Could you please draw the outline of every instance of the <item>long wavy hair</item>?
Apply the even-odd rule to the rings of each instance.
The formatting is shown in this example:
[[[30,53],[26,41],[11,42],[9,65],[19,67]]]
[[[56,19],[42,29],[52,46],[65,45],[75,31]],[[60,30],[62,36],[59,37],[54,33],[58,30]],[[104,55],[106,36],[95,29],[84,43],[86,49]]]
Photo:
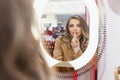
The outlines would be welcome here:
[[[70,42],[72,38],[72,37],[69,31],[69,23],[71,19],[75,19],[79,20],[79,21],[81,24],[82,33],[80,39],[79,38],[80,44],[80,48],[81,46],[82,51],[86,51],[85,50],[88,44],[89,34],[89,28],[86,23],[84,19],[80,16],[76,15],[72,16],[68,19],[68,21],[66,25],[66,30],[64,35],[69,39]]]
[[[39,43],[35,40],[31,31],[31,27],[34,21],[33,2],[33,0],[0,0],[0,80],[49,80],[50,78],[49,73],[50,71],[42,55],[39,45]]]

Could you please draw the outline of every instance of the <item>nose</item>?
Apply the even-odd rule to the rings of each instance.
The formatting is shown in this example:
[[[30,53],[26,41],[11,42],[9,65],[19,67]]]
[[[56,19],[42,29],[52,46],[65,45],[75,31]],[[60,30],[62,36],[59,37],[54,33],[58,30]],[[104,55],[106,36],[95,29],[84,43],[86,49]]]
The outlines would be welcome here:
[[[77,30],[77,27],[75,26],[72,28],[75,30]]]

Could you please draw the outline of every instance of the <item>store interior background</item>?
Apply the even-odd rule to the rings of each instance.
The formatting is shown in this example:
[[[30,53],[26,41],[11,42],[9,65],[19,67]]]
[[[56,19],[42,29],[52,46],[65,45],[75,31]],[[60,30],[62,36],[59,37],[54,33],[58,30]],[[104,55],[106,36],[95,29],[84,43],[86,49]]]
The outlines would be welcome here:
[[[43,35],[44,33],[45,32],[47,28],[54,33],[58,33],[58,36],[60,33],[61,35],[60,30],[64,30],[63,31],[65,30],[66,23],[68,19],[71,15],[79,15],[83,17],[84,19],[85,17],[85,9],[86,11],[85,7],[86,9],[85,5],[82,0],[73,0],[75,1],[71,0],[50,0],[45,6],[42,12],[42,16],[41,21],[42,28],[41,28]],[[48,38],[50,37],[46,37]],[[48,40],[50,39],[46,39]]]

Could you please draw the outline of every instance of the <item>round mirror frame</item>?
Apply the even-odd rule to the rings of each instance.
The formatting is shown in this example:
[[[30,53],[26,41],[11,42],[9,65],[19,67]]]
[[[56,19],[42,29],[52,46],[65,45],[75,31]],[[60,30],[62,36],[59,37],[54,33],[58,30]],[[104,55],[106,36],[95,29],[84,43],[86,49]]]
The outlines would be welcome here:
[[[103,0],[98,0],[97,5],[99,12],[99,36],[98,34],[99,40],[98,38],[97,52],[95,55],[96,57],[96,61],[94,62],[91,61],[93,60],[90,61],[85,65],[79,69],[77,69],[77,76],[79,76],[83,75],[89,71],[95,66],[96,66],[100,58],[104,52],[105,51],[106,41],[106,16],[105,11],[104,4]],[[68,78],[66,79],[71,78],[73,77],[73,72],[68,72],[70,73],[58,73],[55,75],[59,78],[65,78],[63,79]],[[43,7],[44,6],[41,6],[41,10],[38,10],[38,11],[36,14],[42,15],[38,13],[41,13],[39,11],[41,11]],[[41,21],[40,18],[41,20],[41,16],[38,16],[38,20]],[[43,1],[43,3],[41,2],[42,4],[46,5],[45,4],[44,0]],[[61,62],[59,61],[55,60],[57,61],[55,62]],[[48,1],[50,0],[46,0]],[[38,5],[40,5],[39,3]]]

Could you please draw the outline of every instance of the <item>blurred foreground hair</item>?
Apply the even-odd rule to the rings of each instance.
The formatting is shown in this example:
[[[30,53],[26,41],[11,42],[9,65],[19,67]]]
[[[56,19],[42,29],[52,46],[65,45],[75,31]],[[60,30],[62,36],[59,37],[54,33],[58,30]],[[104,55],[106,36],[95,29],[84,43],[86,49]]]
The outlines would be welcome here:
[[[40,52],[39,44],[38,43],[34,38],[31,31],[31,27],[34,21],[33,4],[33,0],[0,0],[0,80],[49,80],[49,71],[45,61],[42,56]]]

